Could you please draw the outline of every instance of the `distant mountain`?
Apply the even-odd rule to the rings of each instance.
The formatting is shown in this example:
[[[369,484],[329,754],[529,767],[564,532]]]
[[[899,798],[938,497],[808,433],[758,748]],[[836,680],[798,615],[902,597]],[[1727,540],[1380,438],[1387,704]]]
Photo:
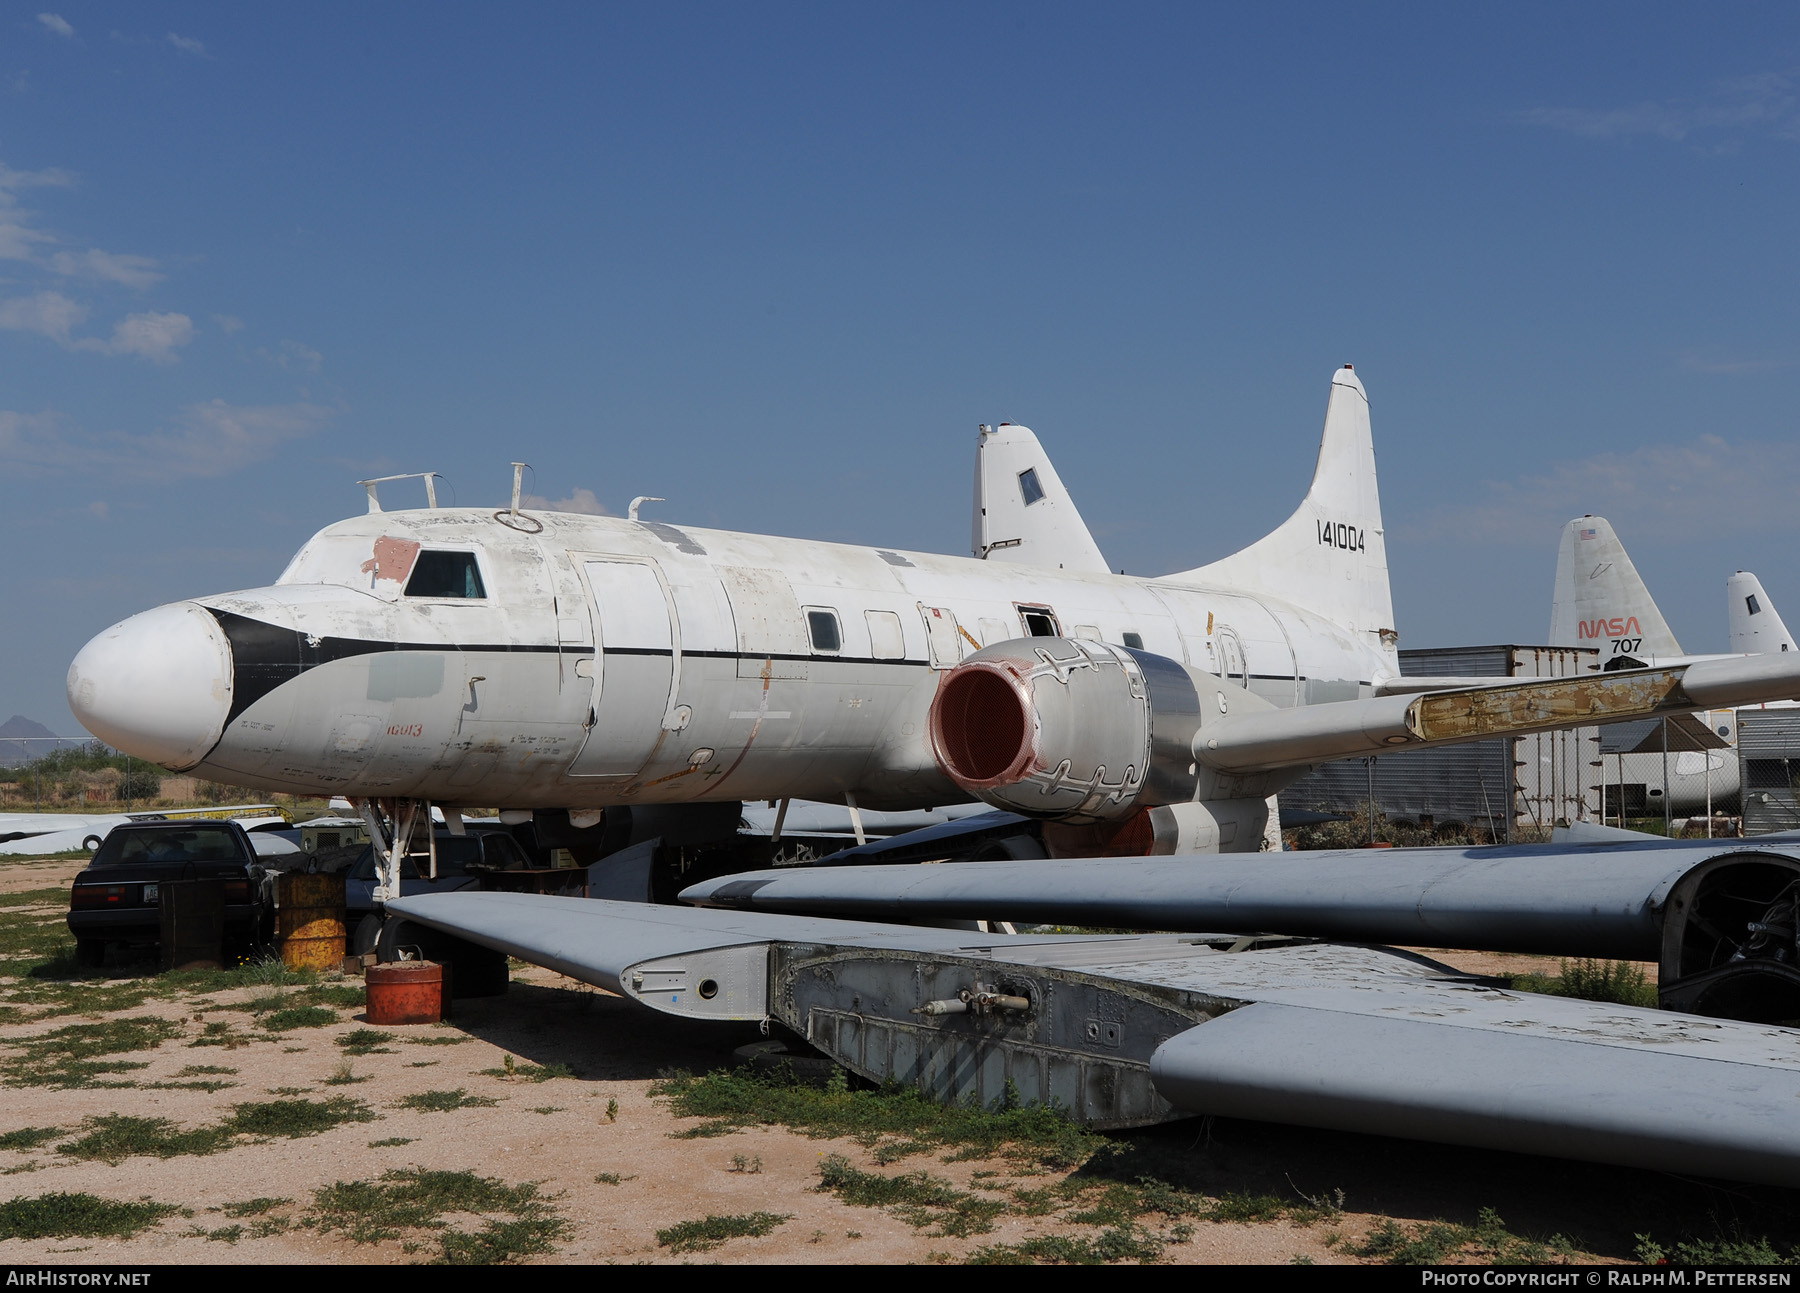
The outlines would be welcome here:
[[[61,747],[62,743],[73,744],[80,743],[76,738],[60,738],[44,725],[19,715],[14,715],[0,726],[0,766],[9,766],[24,762]],[[29,740],[9,739],[5,738],[38,738]]]

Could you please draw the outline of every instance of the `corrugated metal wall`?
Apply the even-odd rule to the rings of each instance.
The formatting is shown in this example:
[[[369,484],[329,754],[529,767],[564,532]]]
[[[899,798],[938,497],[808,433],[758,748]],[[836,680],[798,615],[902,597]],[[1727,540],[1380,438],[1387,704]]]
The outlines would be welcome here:
[[[1601,792],[1597,728],[1399,753],[1322,765],[1280,795],[1283,812],[1296,810],[1353,813],[1366,808],[1372,795],[1379,810],[1391,821],[1463,823],[1511,840],[1524,828],[1548,827],[1558,822],[1599,818]],[[1399,653],[1402,673],[1409,676],[1565,676],[1582,671],[1597,655],[1593,650],[1499,645],[1495,646],[1404,650]]]
[[[1768,710],[1746,709],[1738,711],[1738,748],[1741,765],[1744,835],[1749,836],[1800,828],[1800,710]]]

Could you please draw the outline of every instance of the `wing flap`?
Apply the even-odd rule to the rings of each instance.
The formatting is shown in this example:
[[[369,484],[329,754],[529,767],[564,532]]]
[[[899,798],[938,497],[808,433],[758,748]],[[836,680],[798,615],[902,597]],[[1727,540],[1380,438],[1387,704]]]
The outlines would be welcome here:
[[[1800,1186],[1800,1070],[1663,1052],[1610,1039],[1518,1035],[1420,1020],[1383,1018],[1259,1001],[1167,1040],[1151,1057],[1151,1077],[1160,1094],[1178,1108],[1205,1113],[1765,1182]]]

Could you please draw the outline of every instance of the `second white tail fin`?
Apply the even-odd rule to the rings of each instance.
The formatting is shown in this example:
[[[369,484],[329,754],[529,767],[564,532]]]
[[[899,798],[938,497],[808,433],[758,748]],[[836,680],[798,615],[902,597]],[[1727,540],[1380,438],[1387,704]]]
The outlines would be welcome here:
[[[1728,579],[1730,650],[1734,653],[1752,654],[1796,650],[1795,641],[1754,574],[1740,571]]]
[[[1571,520],[1564,528],[1559,547],[1548,645],[1599,649],[1602,669],[1613,659],[1681,656],[1682,650],[1608,520],[1592,515]]]
[[[976,463],[972,547],[976,558],[1093,573],[1110,573],[1107,563],[1044,450],[1031,429],[1004,422],[997,427],[981,427]]]
[[[1333,376],[1314,478],[1303,502],[1283,525],[1248,547],[1207,566],[1164,577],[1172,582],[1226,585],[1289,602],[1321,616],[1357,635],[1374,634],[1376,648],[1392,656],[1396,639],[1367,393],[1349,364]]]

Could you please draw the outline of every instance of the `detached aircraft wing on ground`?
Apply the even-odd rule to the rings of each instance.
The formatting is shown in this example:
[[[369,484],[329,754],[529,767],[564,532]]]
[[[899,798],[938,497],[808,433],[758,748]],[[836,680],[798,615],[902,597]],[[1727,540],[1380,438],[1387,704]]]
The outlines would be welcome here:
[[[900,924],[745,910],[667,907],[535,895],[462,893],[402,898],[389,905],[427,949],[449,937],[533,962],[684,1019],[777,1021],[850,1070],[874,1082],[901,1081],[945,1102],[1043,1101],[1095,1127],[1132,1127],[1197,1113],[1233,1116],[1800,1186],[1800,1030],[1522,993],[1393,948],[1203,934],[1004,936]],[[999,863],[883,870],[897,872],[1001,871],[1034,888],[1035,877]],[[925,909],[902,901],[885,904],[891,917]]]

